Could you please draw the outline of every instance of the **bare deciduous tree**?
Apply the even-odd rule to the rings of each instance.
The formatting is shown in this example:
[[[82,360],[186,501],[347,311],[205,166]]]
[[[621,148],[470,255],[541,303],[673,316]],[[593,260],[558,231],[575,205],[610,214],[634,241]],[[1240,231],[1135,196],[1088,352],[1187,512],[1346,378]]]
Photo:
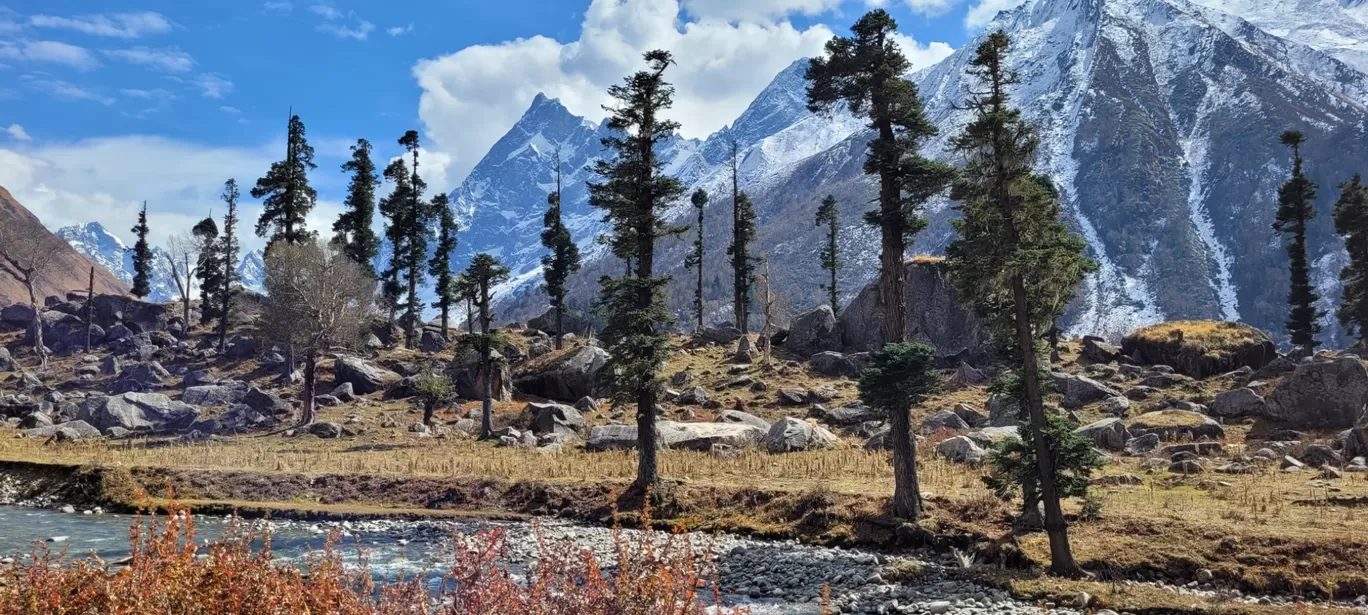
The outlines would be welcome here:
[[[187,336],[191,325],[190,314],[191,297],[193,293],[193,280],[203,261],[201,257],[207,249],[211,248],[207,239],[196,235],[189,234],[170,237],[166,257],[171,266],[174,279],[182,298],[185,332]]]
[[[47,236],[22,229],[14,219],[0,219],[0,271],[18,281],[26,289],[33,314],[32,324],[34,345],[41,366],[46,367],[48,357],[43,338],[41,312],[34,287],[51,266],[58,251],[46,241]]]
[[[358,344],[366,322],[372,313],[375,281],[368,271],[349,257],[337,246],[311,243],[299,244],[279,242],[267,253],[265,265],[265,283],[267,295],[261,320],[264,334],[274,342],[292,347],[304,358],[303,407],[299,422],[301,426],[311,424],[316,417],[314,402],[317,358],[325,350],[336,347],[352,347]]]

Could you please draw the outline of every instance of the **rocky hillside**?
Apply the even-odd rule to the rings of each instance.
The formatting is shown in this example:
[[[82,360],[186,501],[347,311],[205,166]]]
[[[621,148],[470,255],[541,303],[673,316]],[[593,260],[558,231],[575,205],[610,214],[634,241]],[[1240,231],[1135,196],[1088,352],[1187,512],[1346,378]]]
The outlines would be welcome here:
[[[40,235],[49,243],[56,254],[56,261],[35,289],[40,299],[49,295],[64,296],[68,291],[84,290],[88,287],[90,267],[95,264],[47,230],[39,219],[26,209],[4,188],[0,186],[0,218],[16,222],[25,232]],[[0,305],[28,302],[27,292],[20,283],[0,273]],[[97,293],[125,294],[127,290],[121,281],[102,267],[95,266],[95,289]]]
[[[1041,165],[1061,187],[1073,225],[1102,266],[1070,315],[1072,333],[1117,337],[1136,325],[1183,317],[1240,320],[1280,332],[1286,291],[1285,257],[1270,231],[1276,190],[1291,164],[1276,135],[1291,127],[1307,133],[1310,174],[1321,186],[1312,233],[1316,281],[1328,308],[1335,300],[1344,253],[1330,229],[1329,212],[1337,184],[1358,170],[1368,110],[1368,78],[1356,68],[1355,44],[1332,33],[1356,28],[1362,8],[1332,0],[1311,2],[1321,11],[1280,11],[1268,4],[1231,0],[1032,0],[995,21],[1015,38],[1012,66],[1022,77],[1012,96],[1042,131]],[[875,191],[860,169],[867,132],[850,117],[816,118],[804,109],[800,62],[779,75],[736,122],[693,148],[679,148],[670,168],[688,183],[715,193],[706,219],[710,237],[724,237],[730,220],[725,147],[734,134],[742,150],[742,181],[760,214],[759,246],[773,259],[775,281],[797,312],[819,303],[818,230],[811,222],[819,199],[829,192],[841,200],[848,266],[843,275],[843,300],[849,300],[877,267],[872,233],[859,219]],[[477,233],[503,228],[487,245],[467,247],[500,253],[517,274],[504,298],[506,316],[527,318],[545,307],[536,289],[537,215],[550,184],[546,153],[558,146],[576,151],[576,163],[597,153],[584,151],[596,126],[541,98],[456,193]],[[957,107],[968,85],[965,69],[975,46],[971,42],[941,63],[913,75],[942,134],[929,144],[930,155],[955,162],[945,144],[968,119]],[[582,245],[598,258],[575,281],[575,301],[590,302],[599,275],[618,269],[592,247],[603,226],[585,205],[579,164],[567,178],[567,207]],[[718,239],[705,266],[709,311],[719,317],[729,312],[722,240]],[[932,206],[933,225],[913,245],[913,252],[939,253],[951,239],[949,202]],[[681,263],[685,245],[667,244],[661,263]],[[680,279],[674,289],[674,307],[683,315],[688,296]],[[573,134],[535,130],[534,126],[573,127]],[[1338,343],[1339,327],[1327,318],[1326,334]]]

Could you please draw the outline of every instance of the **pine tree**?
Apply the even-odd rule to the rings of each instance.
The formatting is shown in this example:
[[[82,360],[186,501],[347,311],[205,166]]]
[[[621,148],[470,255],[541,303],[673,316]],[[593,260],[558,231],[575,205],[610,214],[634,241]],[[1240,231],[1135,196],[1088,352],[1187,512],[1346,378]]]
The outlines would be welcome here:
[[[853,114],[866,117],[877,136],[870,144],[863,171],[879,177],[878,210],[866,213],[866,221],[881,228],[881,250],[878,283],[882,303],[884,344],[906,341],[906,308],[903,261],[908,240],[927,226],[919,211],[928,199],[944,190],[954,176],[952,168],[926,159],[917,152],[921,142],[938,132],[925,117],[916,87],[904,78],[910,66],[895,41],[896,23],[884,10],[873,10],[862,17],[851,27],[853,37],[835,37],[826,43],[826,56],[812,59],[806,72],[808,104],[811,111],[828,113],[841,103]],[[915,471],[916,449],[910,433],[910,415],[897,411],[890,416],[895,480],[893,515],[914,521],[922,515],[921,499]]]
[[[1022,381],[1024,407],[1029,419],[1026,439],[1034,444],[1037,475],[1051,549],[1051,571],[1074,575],[1082,573],[1072,555],[1061,505],[1060,470],[1067,470],[1053,453],[1060,443],[1050,440],[1051,425],[1044,408],[1040,367],[1042,351],[1034,341],[1052,326],[1073,298],[1076,288],[1097,265],[1084,255],[1085,243],[1070,232],[1063,221],[1059,195],[1048,179],[1035,173],[1033,167],[1039,140],[1036,129],[1022,119],[1020,111],[1012,107],[1005,91],[1018,77],[1004,67],[1010,42],[1006,34],[998,30],[980,44],[968,70],[986,89],[971,92],[965,108],[975,113],[973,121],[951,143],[952,149],[963,157],[964,165],[950,195],[962,217],[953,223],[960,236],[946,250],[950,279],[963,303],[973,307],[994,337],[1016,356]],[[1030,434],[1047,434],[1043,439]]]
[[[827,195],[822,201],[816,213],[816,226],[827,225],[827,243],[820,251],[819,255],[821,266],[830,273],[830,283],[822,286],[828,293],[829,304],[833,313],[839,313],[837,275],[841,266],[839,256],[838,244],[839,218],[838,205],[834,195]]]
[[[474,308],[477,292],[477,287],[470,279],[466,272],[462,271],[457,277],[455,283],[455,291],[460,300],[464,302],[466,306],[467,315],[466,319],[467,333],[473,335],[475,323]]]
[[[469,283],[479,310],[478,318],[480,326],[480,333],[469,337],[464,343],[474,344],[481,357],[481,366],[484,376],[483,381],[481,425],[481,439],[490,439],[493,433],[492,412],[492,386],[494,375],[493,351],[504,344],[492,327],[494,315],[491,310],[491,288],[507,280],[510,272],[494,257],[486,253],[476,254],[463,275]]]
[[[227,332],[234,299],[237,293],[238,277],[236,270],[239,256],[239,246],[236,236],[238,220],[236,210],[240,193],[235,178],[226,181],[221,197],[227,205],[219,247],[219,257],[223,272],[217,300],[218,332],[218,349],[220,353],[226,350]]]
[[[393,312],[401,308],[405,312],[401,319],[405,334],[405,345],[410,348],[416,347],[418,326],[421,319],[421,306],[418,300],[418,289],[424,282],[425,265],[429,234],[430,208],[423,203],[422,196],[427,184],[417,174],[419,141],[417,131],[408,131],[399,140],[414,161],[411,170],[402,156],[391,162],[384,171],[385,179],[395,184],[394,190],[380,202],[380,211],[388,222],[385,233],[392,247],[390,266],[382,273],[382,291]]]
[[[860,374],[858,388],[861,401],[888,418],[909,414],[912,406],[923,403],[927,397],[939,391],[940,381],[935,369],[935,350],[925,344],[900,342],[887,344],[870,354],[870,363]],[[910,467],[912,484],[917,484],[916,466],[914,462]],[[920,491],[914,493],[916,509],[921,510]]]
[[[735,326],[741,332],[743,339],[748,333],[749,310],[755,274],[755,260],[750,254],[749,249],[756,236],[755,212],[749,197],[739,189],[739,159],[738,145],[734,139],[731,144],[732,152],[731,164],[733,203],[733,226],[732,241],[725,252],[730,256],[733,276],[733,293]]]
[[[562,222],[561,203],[561,181],[559,151],[556,152],[556,190],[547,197],[548,206],[544,215],[541,242],[551,252],[541,258],[544,281],[543,289],[547,294],[555,316],[554,346],[557,350],[563,348],[563,320],[565,308],[566,282],[569,276],[581,268],[580,252],[569,231]]]
[[[298,115],[292,115],[287,126],[287,152],[284,160],[273,163],[265,176],[259,179],[251,192],[252,198],[263,199],[263,211],[257,222],[255,230],[257,237],[269,237],[269,244],[282,240],[298,244],[312,239],[313,235],[306,228],[306,218],[316,203],[317,193],[308,183],[308,172],[316,168],[313,149],[306,140],[304,125]]]
[[[1342,298],[1337,314],[1338,319],[1348,334],[1357,338],[1361,345],[1368,336],[1368,185],[1363,185],[1361,175],[1356,173],[1350,181],[1340,184],[1341,195],[1335,205],[1333,219],[1336,233],[1344,239],[1350,262],[1339,274],[1342,285]]]
[[[218,226],[211,216],[197,223],[192,229],[192,234],[203,247],[199,255],[196,272],[200,282],[201,297],[200,302],[200,325],[206,325],[217,320],[219,307],[215,299],[220,295],[224,281],[224,269],[222,265],[222,247],[220,243]]]
[[[438,300],[431,305],[441,311],[442,335],[445,340],[449,334],[449,315],[451,306],[460,299],[457,293],[455,276],[451,269],[451,260],[457,247],[457,235],[459,228],[449,204],[448,196],[444,193],[433,196],[431,207],[438,220],[437,244],[432,257],[428,264],[430,274],[435,280],[434,290]]]
[[[619,278],[603,277],[600,304],[607,321],[601,335],[612,359],[602,373],[609,375],[617,404],[635,403],[637,409],[638,447],[638,469],[635,487],[660,495],[660,484],[656,448],[656,403],[662,384],[659,374],[668,353],[668,330],[671,320],[662,295],[669,278],[657,276],[654,269],[655,243],[661,237],[683,233],[683,229],[665,224],[663,208],[682,196],[685,189],[677,179],[665,175],[654,146],[669,139],[679,127],[678,123],[661,117],[661,113],[671,107],[674,91],[663,75],[673,61],[669,51],[653,50],[643,56],[649,68],[627,77],[623,84],[610,87],[608,93],[617,103],[607,108],[609,135],[601,140],[608,154],[594,164],[594,169],[603,181],[588,184],[591,205],[603,209],[612,233],[608,242],[613,255],[629,263],[630,273]]]
[[[135,245],[132,249],[133,255],[132,260],[134,271],[131,293],[140,299],[148,296],[151,292],[150,285],[151,266],[153,257],[147,238],[149,231],[147,216],[147,206],[145,200],[139,214],[137,224],[131,230],[137,237]]]
[[[333,241],[342,247],[344,253],[373,275],[375,274],[373,263],[379,249],[379,240],[371,226],[374,216],[376,199],[375,190],[381,181],[371,157],[372,145],[365,139],[360,139],[351,147],[352,158],[341,166],[341,170],[352,175],[344,205],[346,209],[333,225],[334,236]]]
[[[696,332],[704,327],[704,304],[703,265],[705,253],[704,226],[704,220],[705,208],[709,199],[707,192],[700,188],[691,195],[691,203],[696,211],[696,236],[692,251],[686,256],[685,263],[686,269],[696,272],[696,284],[693,303],[693,307],[696,323]]]
[[[1292,176],[1278,191],[1279,206],[1273,226],[1274,230],[1284,238],[1289,259],[1290,288],[1288,298],[1290,310],[1286,325],[1294,346],[1310,352],[1320,344],[1315,338],[1321,329],[1319,322],[1324,313],[1315,307],[1319,297],[1311,282],[1306,233],[1308,223],[1315,217],[1314,203],[1317,185],[1303,174],[1303,162],[1299,148],[1306,139],[1301,132],[1288,130],[1281,135],[1280,142],[1291,149],[1293,154]]]

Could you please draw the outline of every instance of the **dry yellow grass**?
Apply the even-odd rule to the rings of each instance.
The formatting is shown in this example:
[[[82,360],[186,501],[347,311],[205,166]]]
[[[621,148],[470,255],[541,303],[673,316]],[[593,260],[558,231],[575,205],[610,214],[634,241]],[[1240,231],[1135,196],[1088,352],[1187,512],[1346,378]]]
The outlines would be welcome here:
[[[1127,336],[1148,343],[1181,342],[1184,346],[1201,349],[1211,353],[1227,352],[1233,349],[1265,340],[1266,336],[1256,328],[1240,323],[1221,321],[1172,321],[1139,328]]]

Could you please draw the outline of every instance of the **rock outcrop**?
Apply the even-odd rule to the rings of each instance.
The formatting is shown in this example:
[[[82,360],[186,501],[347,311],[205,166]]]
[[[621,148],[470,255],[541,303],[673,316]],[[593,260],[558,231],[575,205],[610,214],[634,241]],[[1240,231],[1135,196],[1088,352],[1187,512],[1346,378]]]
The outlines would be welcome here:
[[[1292,428],[1346,428],[1354,426],[1364,415],[1365,403],[1368,403],[1368,371],[1358,358],[1350,356],[1329,360],[1313,360],[1299,364],[1266,398],[1266,415]]]
[[[905,264],[905,297],[907,309],[907,339],[927,343],[935,348],[939,362],[946,367],[957,365],[961,359],[977,364],[988,355],[987,335],[979,319],[970,311],[960,304],[955,292],[946,279],[945,265],[938,259],[918,256]],[[876,281],[865,286],[851,303],[842,310],[839,320],[843,344],[848,352],[872,351],[882,346],[884,341]]]
[[[596,346],[584,345],[538,365],[530,366],[513,380],[513,386],[527,394],[571,403],[585,396],[594,396],[601,391],[600,374],[609,357],[608,352]]]
[[[1244,323],[1216,321],[1175,321],[1139,328],[1127,335],[1122,342],[1121,353],[1150,365],[1166,365],[1183,374],[1197,379],[1226,373],[1245,366],[1258,370],[1278,357],[1274,344],[1265,332]]]

